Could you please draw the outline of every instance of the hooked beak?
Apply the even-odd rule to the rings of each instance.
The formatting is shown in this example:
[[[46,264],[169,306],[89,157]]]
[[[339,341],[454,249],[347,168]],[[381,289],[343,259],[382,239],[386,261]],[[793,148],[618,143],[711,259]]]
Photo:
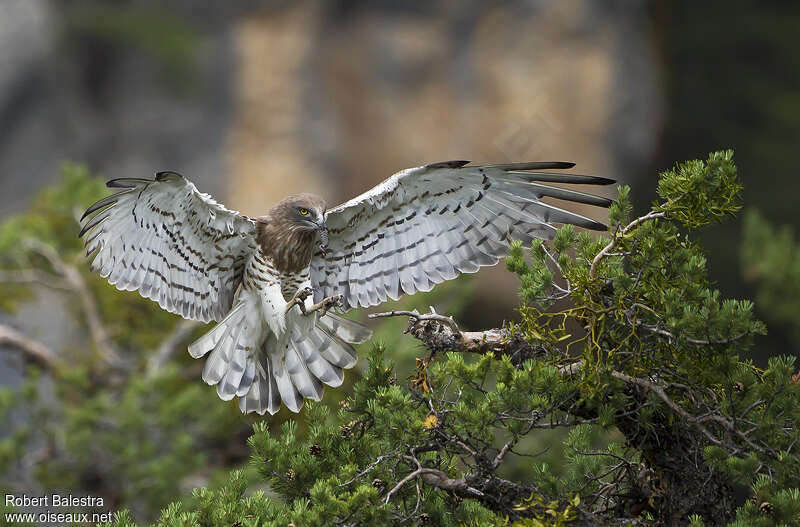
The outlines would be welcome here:
[[[320,250],[324,252],[328,245],[328,230],[325,224],[323,223],[319,225],[320,238],[321,242],[319,246]]]

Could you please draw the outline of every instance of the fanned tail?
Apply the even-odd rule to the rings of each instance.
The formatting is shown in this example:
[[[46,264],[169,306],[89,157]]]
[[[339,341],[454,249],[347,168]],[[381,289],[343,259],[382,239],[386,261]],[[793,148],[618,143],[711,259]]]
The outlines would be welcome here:
[[[344,378],[343,369],[351,368],[357,362],[357,354],[352,345],[364,342],[373,334],[366,326],[331,313],[319,318],[317,313],[302,316],[298,310],[287,315],[287,333],[279,339],[271,332],[264,335],[263,324],[249,316],[255,311],[247,308],[247,302],[240,302],[218,325],[189,346],[191,357],[200,358],[209,353],[203,372],[203,380],[210,385],[216,385],[218,394],[222,400],[230,400],[235,396],[239,397],[239,407],[243,413],[274,414],[280,409],[281,400],[292,412],[300,412],[305,399],[320,400],[323,394],[323,384],[333,387],[340,386]]]
[[[351,368],[357,361],[357,354],[352,345],[363,342],[371,336],[372,331],[360,324],[330,313],[320,318],[317,313],[309,315],[303,315],[296,309],[287,315],[287,334],[279,341],[275,347],[268,350],[272,372],[275,377],[278,391],[284,404],[293,412],[299,412],[303,405],[305,399],[320,400],[323,394],[323,384],[333,387],[340,386],[344,378],[343,369]]]

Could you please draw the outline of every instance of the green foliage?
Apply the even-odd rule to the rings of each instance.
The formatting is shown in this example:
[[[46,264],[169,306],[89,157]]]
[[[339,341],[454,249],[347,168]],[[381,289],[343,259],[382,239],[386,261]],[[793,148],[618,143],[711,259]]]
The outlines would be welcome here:
[[[199,505],[189,513],[176,504],[165,509],[157,526],[196,524],[212,526],[249,525],[279,526],[294,525],[323,526],[337,523],[381,526],[390,524],[393,511],[414,509],[413,487],[401,490],[402,504],[384,505],[384,497],[389,490],[384,483],[397,479],[403,468],[380,462],[380,456],[393,450],[398,442],[417,441],[431,434],[422,425],[427,411],[391,382],[393,368],[384,362],[382,349],[376,347],[371,354],[368,370],[355,386],[353,395],[336,414],[322,404],[308,404],[305,411],[310,427],[301,437],[295,421],[284,421],[279,434],[271,433],[266,422],[256,423],[248,443],[252,451],[252,463],[270,489],[280,495],[280,500],[259,490],[249,497],[245,493],[247,485],[241,473],[234,471],[228,484],[217,490],[199,489],[193,494]],[[431,525],[449,525],[476,519],[491,519],[493,515],[470,503],[455,504],[452,498],[437,492],[423,491],[416,517],[426,515]],[[130,516],[116,519],[116,526],[131,526]]]
[[[774,357],[764,371],[738,359],[753,344],[752,336],[765,333],[765,326],[753,317],[753,303],[743,300],[722,300],[720,293],[708,286],[705,254],[669,219],[691,228],[722,220],[739,210],[741,186],[737,179],[731,151],[711,154],[706,162],[690,161],[662,174],[658,187],[662,200],[649,215],[628,224],[628,189],[622,188],[611,214],[616,233],[607,253],[596,260],[600,245],[587,240],[572,243],[575,259],[561,259],[565,245],[553,243],[555,254],[550,254],[537,242],[530,250],[531,265],[525,264],[520,246],[514,247],[508,268],[520,275],[523,299],[545,299],[544,306],[560,295],[551,285],[553,274],[540,270],[555,260],[576,305],[558,312],[544,312],[532,306],[522,308],[522,329],[528,335],[551,346],[566,340],[568,349],[580,349],[584,361],[593,367],[583,369],[580,389],[585,405],[596,407],[600,423],[614,422],[614,415],[631,406],[631,397],[621,392],[620,378],[652,379],[653,372],[658,372],[658,384],[674,390],[670,402],[702,414],[702,410],[719,413],[719,421],[731,427],[704,449],[707,463],[735,483],[749,486],[768,469],[770,485],[783,492],[778,510],[797,521],[788,497],[794,495],[800,475],[800,461],[792,449],[800,437],[795,425],[800,421],[797,380],[794,357]],[[798,307],[791,294],[791,278],[781,291],[777,285],[794,271],[792,235],[785,232],[775,237],[757,216],[749,216],[743,259],[769,281],[761,290],[766,303],[788,314]],[[651,392],[650,408],[639,412],[638,426],[655,428],[672,410],[657,392]],[[567,465],[592,474],[592,466],[577,458],[568,460]],[[567,319],[578,321],[584,331],[569,330]],[[741,431],[731,432],[738,418],[749,424]],[[699,401],[697,390],[709,390],[708,401]],[[603,279],[592,280],[592,268],[596,265]],[[739,517],[748,517],[752,504],[740,509]],[[574,428],[568,440],[582,429]]]
[[[63,432],[65,456],[43,466],[38,475],[41,483],[51,488],[58,488],[77,476],[95,470],[99,459],[103,459],[103,479],[125,481],[118,496],[123,503],[139,504],[139,510],[155,510],[169,502],[169,497],[180,495],[182,479],[202,469],[208,461],[205,449],[212,442],[225,440],[225,422],[233,424],[229,409],[217,403],[216,394],[198,383],[186,383],[173,364],[153,375],[132,379],[121,394],[119,400],[112,400],[108,391],[100,391],[82,400],[76,400],[64,409],[63,422],[47,429],[48,433]],[[71,485],[77,487],[80,481],[72,481]]]
[[[525,518],[512,523],[512,527],[564,527],[570,524],[577,519],[577,513],[575,508],[580,504],[580,496],[576,494],[573,498],[569,500],[566,507],[561,508],[559,502],[554,500],[546,503],[538,496],[532,494],[530,498],[524,501],[516,507],[517,510],[524,511],[531,509],[538,509],[543,511],[535,513],[533,517]]]
[[[778,229],[772,227],[758,211],[750,210],[745,214],[740,255],[745,278],[757,286],[757,299],[760,309],[768,319],[780,324],[785,324],[792,328],[796,337],[800,337],[799,327],[796,322],[800,317],[800,264],[800,247],[795,240],[793,230],[788,226]]]
[[[690,228],[694,228],[711,223],[719,223],[727,217],[732,217],[741,207],[741,199],[742,185],[738,178],[733,160],[733,151],[713,152],[705,162],[696,160],[680,164],[675,168],[661,174],[658,185],[658,194],[662,201],[654,210],[666,212],[670,217]]]
[[[737,512],[736,520],[731,523],[731,527],[768,527],[788,525],[797,525],[800,521],[800,491],[797,487],[789,488],[776,486],[768,477],[760,477],[753,486],[753,497],[746,502]]]
[[[663,174],[658,188],[662,199],[647,216],[632,221],[628,187],[622,187],[611,211],[612,242],[562,227],[551,244],[536,241],[529,250],[513,243],[506,267],[520,277],[521,321],[507,330],[545,353],[525,360],[487,351],[475,357],[454,351],[417,360],[416,372],[405,387],[397,384],[394,366],[385,361],[383,348],[374,348],[365,372],[337,413],[322,405],[308,405],[306,430],[287,420],[277,435],[260,422],[249,442],[253,465],[275,498],[259,493],[247,498],[238,475],[223,490],[199,490],[200,504],[189,513],[171,505],[159,523],[198,522],[207,525],[255,524],[274,525],[382,525],[401,522],[431,525],[568,525],[581,523],[589,512],[604,518],[649,525],[677,510],[673,485],[686,485],[677,495],[693,496],[714,477],[753,489],[750,499],[735,512],[724,508],[726,484],[717,487],[723,495],[684,509],[683,521],[695,526],[720,524],[720,509],[737,525],[776,525],[797,522],[799,465],[795,449],[800,403],[793,357],[775,357],[763,370],[739,358],[766,329],[754,316],[750,301],[722,299],[706,278],[706,256],[682,230],[720,221],[739,210],[741,189],[730,152],[712,154],[706,162],[691,161]],[[491,493],[496,468],[505,462],[506,489],[487,501],[466,490],[448,491],[453,482],[465,481]],[[679,463],[690,465],[699,478],[694,492]],[[544,310],[568,298],[570,304],[555,311]]]

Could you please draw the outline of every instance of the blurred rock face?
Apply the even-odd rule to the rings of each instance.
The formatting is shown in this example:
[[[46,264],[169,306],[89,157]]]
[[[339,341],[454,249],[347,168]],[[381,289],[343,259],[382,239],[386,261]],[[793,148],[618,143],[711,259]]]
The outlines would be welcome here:
[[[29,0],[0,0],[0,161],[0,181],[17,192],[0,195],[0,216],[26,209],[31,195],[46,183],[58,180],[60,164],[66,160],[88,163],[92,170],[106,177],[150,177],[156,170],[171,169],[190,175],[205,190],[218,193],[224,191],[224,154],[231,105],[232,47],[228,34],[236,13],[195,10],[190,0],[167,9],[147,0],[135,0],[128,2]]]
[[[2,183],[16,192],[0,195],[0,215],[22,210],[38,187],[58,178],[58,165],[65,159],[84,161],[105,177],[146,177],[166,168],[186,174],[202,189],[249,214],[260,215],[288,193],[316,191],[334,205],[364,191],[400,169],[450,159],[496,162],[557,159],[578,162],[577,170],[624,179],[650,159],[661,120],[661,101],[644,3],[592,0],[489,3],[475,0],[418,2],[386,0],[368,2],[345,0],[278,2],[241,1],[234,7],[194,0],[165,4],[153,0],[58,2],[51,0],[0,0],[0,172]],[[484,270],[478,283],[482,292],[508,291],[508,304],[497,294],[485,295],[497,304],[497,319],[508,316],[515,301],[516,281],[500,269]],[[602,211],[589,210],[588,214],[603,220]]]
[[[601,1],[492,3],[443,1],[418,5],[411,3],[297,2],[244,19],[234,33],[238,60],[235,116],[230,135],[231,205],[251,214],[259,214],[287,194],[303,191],[321,192],[332,205],[362,192],[402,168],[449,159],[500,162],[555,159],[578,162],[577,170],[625,180],[628,173],[646,163],[652,154],[661,119],[661,95],[657,89],[656,69],[644,11]],[[496,321],[508,316],[515,303],[516,280],[501,269],[483,270],[478,282],[484,308],[488,299]],[[603,220],[602,211],[588,209],[588,214]],[[509,291],[505,298],[495,292]]]

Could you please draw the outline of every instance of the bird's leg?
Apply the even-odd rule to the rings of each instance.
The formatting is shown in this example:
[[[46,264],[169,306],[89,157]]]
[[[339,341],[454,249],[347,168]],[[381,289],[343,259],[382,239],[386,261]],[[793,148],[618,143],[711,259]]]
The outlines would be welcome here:
[[[321,311],[320,316],[324,316],[330,308],[334,307],[340,304],[342,299],[342,295],[332,295],[334,296],[327,297],[323,299],[319,302],[313,305],[306,310],[303,314],[309,314],[319,310]]]
[[[310,287],[305,287],[297,290],[293,297],[287,304],[285,312],[288,313],[296,304],[300,309],[303,314],[306,314],[305,301],[308,297],[312,295],[313,291]]]

